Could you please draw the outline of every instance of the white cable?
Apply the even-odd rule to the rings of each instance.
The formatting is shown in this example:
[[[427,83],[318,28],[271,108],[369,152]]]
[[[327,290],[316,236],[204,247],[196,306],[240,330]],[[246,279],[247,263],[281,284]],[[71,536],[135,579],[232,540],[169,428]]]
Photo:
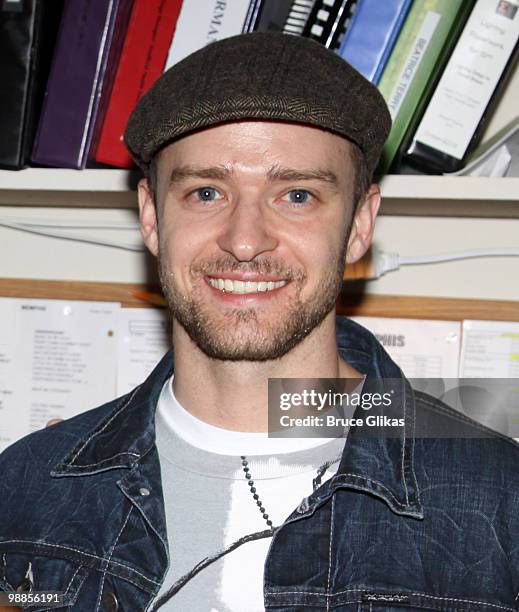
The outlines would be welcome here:
[[[400,265],[409,265],[433,263],[463,259],[482,257],[503,256],[519,256],[519,248],[515,248],[510,248],[475,249],[466,251],[462,251],[455,253],[439,255],[407,257],[405,256],[399,256]]]
[[[15,218],[7,219],[6,223],[12,223],[18,225],[24,225],[40,227],[71,229],[92,229],[125,230],[138,230],[140,226],[136,223],[122,222],[107,223],[105,222],[98,222],[75,220],[56,220],[28,218],[21,218],[23,219]]]
[[[108,224],[87,222],[53,222],[29,221],[25,220],[22,222],[13,222],[18,224],[33,227],[51,228],[70,229],[95,229],[118,230],[134,230],[138,231],[139,227],[137,224],[119,223]]]
[[[105,246],[138,252],[145,251],[145,246],[141,243],[137,243],[133,244],[129,243],[125,243],[104,239],[94,238],[81,234],[72,235],[64,233],[58,231],[52,232],[48,230],[36,229],[36,227],[28,225],[0,221],[0,226],[45,236],[93,244],[101,246]]]
[[[402,256],[397,253],[387,253],[379,250],[373,245],[372,250],[373,272],[369,278],[375,279],[390,271],[398,270],[402,265],[419,265],[481,257],[510,256],[519,256],[519,248],[512,247],[496,248],[476,249],[446,254],[423,256]]]

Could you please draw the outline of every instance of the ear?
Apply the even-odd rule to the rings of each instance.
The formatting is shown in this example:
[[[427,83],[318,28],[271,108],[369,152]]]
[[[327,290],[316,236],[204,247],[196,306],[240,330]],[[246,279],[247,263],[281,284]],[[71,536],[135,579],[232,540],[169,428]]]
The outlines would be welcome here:
[[[358,205],[354,215],[348,243],[345,263],[353,263],[359,260],[367,251],[372,241],[374,230],[375,220],[380,206],[381,198],[380,190],[378,185],[372,184],[369,188],[364,198]]]
[[[138,184],[138,198],[139,208],[140,230],[145,244],[151,253],[156,257],[158,253],[158,242],[157,213],[155,203],[153,200],[147,179],[141,179]]]

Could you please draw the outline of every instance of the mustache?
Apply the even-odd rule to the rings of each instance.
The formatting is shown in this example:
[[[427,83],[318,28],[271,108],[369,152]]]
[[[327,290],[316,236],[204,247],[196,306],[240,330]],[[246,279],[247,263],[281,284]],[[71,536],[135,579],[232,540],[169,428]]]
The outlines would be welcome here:
[[[269,274],[292,280],[301,281],[305,279],[306,275],[303,270],[284,265],[283,263],[268,257],[257,259],[247,262],[241,262],[229,257],[220,257],[210,261],[199,262],[191,266],[191,271],[193,275],[198,276],[215,275],[222,272],[242,272],[240,273],[252,272],[258,274]]]

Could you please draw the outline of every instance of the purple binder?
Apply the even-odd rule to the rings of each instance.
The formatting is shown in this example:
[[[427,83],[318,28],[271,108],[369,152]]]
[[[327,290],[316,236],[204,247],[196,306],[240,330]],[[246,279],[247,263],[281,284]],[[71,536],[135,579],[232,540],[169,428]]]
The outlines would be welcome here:
[[[105,73],[110,62],[116,61],[118,53],[112,44],[114,33],[127,24],[133,0],[75,0],[66,3],[45,95],[44,102],[32,155],[32,162],[48,166],[81,169],[85,167],[91,143],[99,101],[105,82]]]

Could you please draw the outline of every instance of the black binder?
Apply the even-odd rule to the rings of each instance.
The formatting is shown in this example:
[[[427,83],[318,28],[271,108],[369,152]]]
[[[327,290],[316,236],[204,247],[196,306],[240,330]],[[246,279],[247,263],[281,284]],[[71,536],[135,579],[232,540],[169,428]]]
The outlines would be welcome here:
[[[357,4],[357,0],[317,0],[314,4],[302,34],[303,36],[311,38],[319,42],[328,48],[335,50],[338,48],[351,19],[352,14]]]
[[[0,0],[0,81],[2,85],[2,92],[0,96],[0,167],[11,169],[19,169],[25,166],[29,158],[50,65],[63,5],[63,0]]]

